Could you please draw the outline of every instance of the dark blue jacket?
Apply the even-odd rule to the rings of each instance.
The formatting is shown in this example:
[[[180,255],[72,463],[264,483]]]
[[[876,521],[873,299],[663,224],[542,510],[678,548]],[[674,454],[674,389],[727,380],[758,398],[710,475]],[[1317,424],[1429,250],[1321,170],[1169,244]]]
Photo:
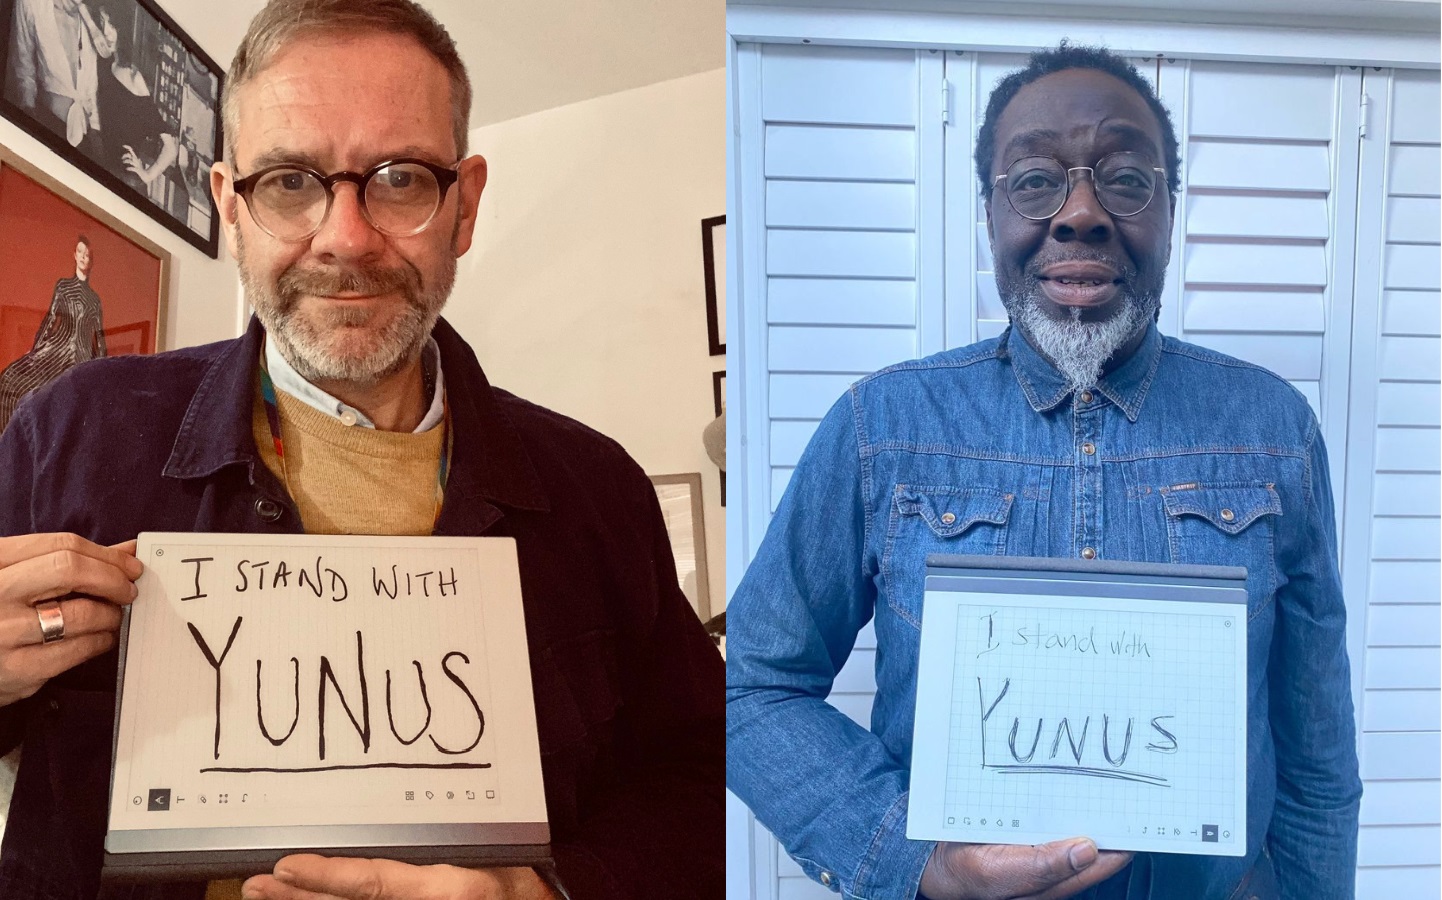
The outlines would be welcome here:
[[[490,386],[469,346],[443,321],[436,326],[455,429],[454,461],[436,534],[510,536],[517,541],[548,810],[559,878],[574,899],[721,897],[724,862],[722,662],[679,589],[664,525],[650,480],[616,443],[578,423]],[[0,536],[66,530],[106,545],[128,540],[142,531],[297,533],[301,523],[284,489],[258,456],[252,433],[253,388],[263,331],[255,321],[241,339],[151,356],[122,356],[79,366],[24,402],[0,440]],[[116,664],[113,652],[55,677],[31,699],[0,710],[0,752],[23,740],[24,751],[0,858],[0,896],[9,900],[92,898],[97,894],[106,816]],[[194,888],[147,893],[151,897],[198,896]]]

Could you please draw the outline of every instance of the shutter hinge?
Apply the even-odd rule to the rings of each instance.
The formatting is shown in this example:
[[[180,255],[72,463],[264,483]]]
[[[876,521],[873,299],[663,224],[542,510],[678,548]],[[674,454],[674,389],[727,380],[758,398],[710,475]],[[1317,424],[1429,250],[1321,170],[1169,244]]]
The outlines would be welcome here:
[[[943,79],[941,83],[941,123],[946,124],[951,124],[951,86],[949,80]]]
[[[1359,111],[1359,138],[1366,138],[1367,134],[1370,102],[1369,96],[1364,92],[1361,99]]]

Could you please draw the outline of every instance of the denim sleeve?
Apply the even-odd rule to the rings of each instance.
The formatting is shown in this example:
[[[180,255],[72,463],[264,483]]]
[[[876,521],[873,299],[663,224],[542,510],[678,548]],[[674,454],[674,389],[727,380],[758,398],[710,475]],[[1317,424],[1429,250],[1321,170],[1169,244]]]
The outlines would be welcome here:
[[[832,407],[804,453],[757,554],[728,605],[727,686],[727,783],[812,877],[849,898],[913,898],[934,844],[905,839],[908,769],[876,737],[825,702],[835,677],[850,655],[859,629],[871,618],[875,602],[875,558],[868,548],[868,469],[862,457],[851,393]]]
[[[1299,509],[1287,511],[1278,539],[1277,558],[1283,585],[1277,596],[1276,624],[1269,667],[1270,717],[1277,758],[1277,799],[1268,838],[1284,900],[1349,900],[1354,896],[1359,807],[1361,794],[1346,642],[1345,611],[1337,562],[1337,540],[1326,450],[1313,418]]]

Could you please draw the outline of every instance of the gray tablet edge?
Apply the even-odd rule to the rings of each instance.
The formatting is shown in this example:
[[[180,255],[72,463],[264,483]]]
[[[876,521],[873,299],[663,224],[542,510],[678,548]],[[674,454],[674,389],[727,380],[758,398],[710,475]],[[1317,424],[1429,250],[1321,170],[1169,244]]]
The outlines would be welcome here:
[[[1247,571],[1244,567],[1117,561],[1059,559],[1055,558],[931,554],[926,557],[927,574],[960,574],[957,569],[969,574],[994,574],[1000,577],[1023,577],[1033,574],[1066,574],[1086,580],[1091,576],[1116,576],[1165,582],[1188,580],[1227,582],[1246,581]]]

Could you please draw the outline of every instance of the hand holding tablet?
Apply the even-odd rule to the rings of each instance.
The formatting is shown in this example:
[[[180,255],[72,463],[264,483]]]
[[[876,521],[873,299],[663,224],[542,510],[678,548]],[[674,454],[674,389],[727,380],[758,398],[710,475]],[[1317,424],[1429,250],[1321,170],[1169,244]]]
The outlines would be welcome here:
[[[990,844],[938,843],[923,874],[919,891],[928,900],[1010,900],[1015,897],[1055,900],[1071,896],[1105,880],[1123,869],[1133,858],[1130,852],[1099,851],[1089,839],[1059,841],[1036,846]]]
[[[6,661],[0,669],[0,707],[31,696],[51,678],[112,648],[124,608],[137,595],[133,582],[143,569],[134,555],[134,540],[108,548],[69,533],[23,535],[0,538],[0,658]]]

